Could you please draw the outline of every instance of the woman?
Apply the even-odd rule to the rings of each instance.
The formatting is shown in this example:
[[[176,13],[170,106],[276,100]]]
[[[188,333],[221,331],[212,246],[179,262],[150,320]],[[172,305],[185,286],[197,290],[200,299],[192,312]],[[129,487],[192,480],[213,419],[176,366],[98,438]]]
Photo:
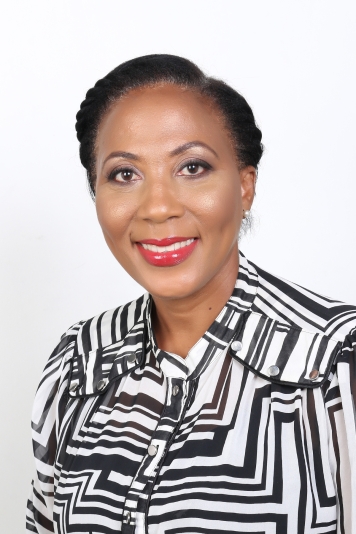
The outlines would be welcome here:
[[[197,533],[236,532],[297,533],[356,532],[356,431],[354,418],[356,322],[356,308],[316,294],[268,273],[248,261],[238,250],[238,235],[248,219],[254,196],[257,171],[263,148],[252,111],[242,96],[222,82],[205,76],[193,63],[175,56],[151,55],[129,61],[116,68],[89,90],[76,118],[81,160],[86,170],[104,237],[116,259],[134,279],[148,291],[140,299],[72,326],[64,335],[47,363],[35,400],[32,427],[37,472],[28,506],[27,531],[40,533]]]

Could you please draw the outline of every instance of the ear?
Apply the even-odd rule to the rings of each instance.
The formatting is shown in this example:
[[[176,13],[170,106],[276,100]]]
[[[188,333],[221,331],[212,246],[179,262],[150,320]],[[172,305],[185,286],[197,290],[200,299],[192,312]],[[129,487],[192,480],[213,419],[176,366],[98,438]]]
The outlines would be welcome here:
[[[250,210],[254,199],[255,193],[255,187],[257,175],[256,170],[253,166],[247,166],[240,171],[241,193],[242,202],[242,206],[243,210]]]

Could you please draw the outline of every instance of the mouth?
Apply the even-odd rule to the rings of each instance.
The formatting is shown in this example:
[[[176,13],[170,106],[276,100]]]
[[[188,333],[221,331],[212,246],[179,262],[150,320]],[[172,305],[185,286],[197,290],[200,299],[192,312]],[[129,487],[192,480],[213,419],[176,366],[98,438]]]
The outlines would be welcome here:
[[[156,266],[165,267],[178,265],[187,259],[191,254],[195,248],[198,242],[198,238],[190,237],[171,237],[160,240],[154,239],[142,240],[136,243],[138,250],[146,261],[150,264]]]

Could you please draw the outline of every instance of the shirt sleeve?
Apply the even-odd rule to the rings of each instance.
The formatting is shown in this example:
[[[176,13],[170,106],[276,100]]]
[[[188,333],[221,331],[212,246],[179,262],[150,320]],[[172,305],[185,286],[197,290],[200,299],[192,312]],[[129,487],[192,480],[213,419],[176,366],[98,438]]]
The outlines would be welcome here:
[[[60,342],[51,355],[43,372],[35,397],[32,414],[32,438],[35,466],[35,475],[31,485],[30,495],[27,504],[26,533],[48,534],[54,532],[53,519],[53,502],[55,482],[55,466],[59,428],[61,417],[67,402],[68,379],[70,372],[70,364],[78,328],[72,327],[62,337]]]
[[[338,520],[337,533],[356,534],[356,427],[355,410],[356,388],[356,327],[346,337],[340,354],[337,359],[330,385],[326,393],[325,400],[329,430],[329,455],[331,467],[337,498],[337,516]]]

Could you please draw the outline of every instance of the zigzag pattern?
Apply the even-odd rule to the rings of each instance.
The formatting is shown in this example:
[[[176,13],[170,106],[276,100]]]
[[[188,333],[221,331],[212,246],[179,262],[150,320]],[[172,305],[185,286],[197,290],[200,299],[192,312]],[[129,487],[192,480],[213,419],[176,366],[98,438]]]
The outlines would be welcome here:
[[[356,308],[321,296],[269,274],[250,263],[241,254],[239,275],[232,295],[217,318],[185,359],[162,351],[156,346],[150,322],[151,299],[147,294],[136,301],[75,325],[66,332],[46,365],[35,399],[32,426],[36,474],[32,485],[27,514],[27,532],[42,534],[99,534],[263,533],[269,534],[336,533],[356,534],[356,430],[354,412],[356,389]],[[271,366],[277,367],[277,374],[270,375]]]

